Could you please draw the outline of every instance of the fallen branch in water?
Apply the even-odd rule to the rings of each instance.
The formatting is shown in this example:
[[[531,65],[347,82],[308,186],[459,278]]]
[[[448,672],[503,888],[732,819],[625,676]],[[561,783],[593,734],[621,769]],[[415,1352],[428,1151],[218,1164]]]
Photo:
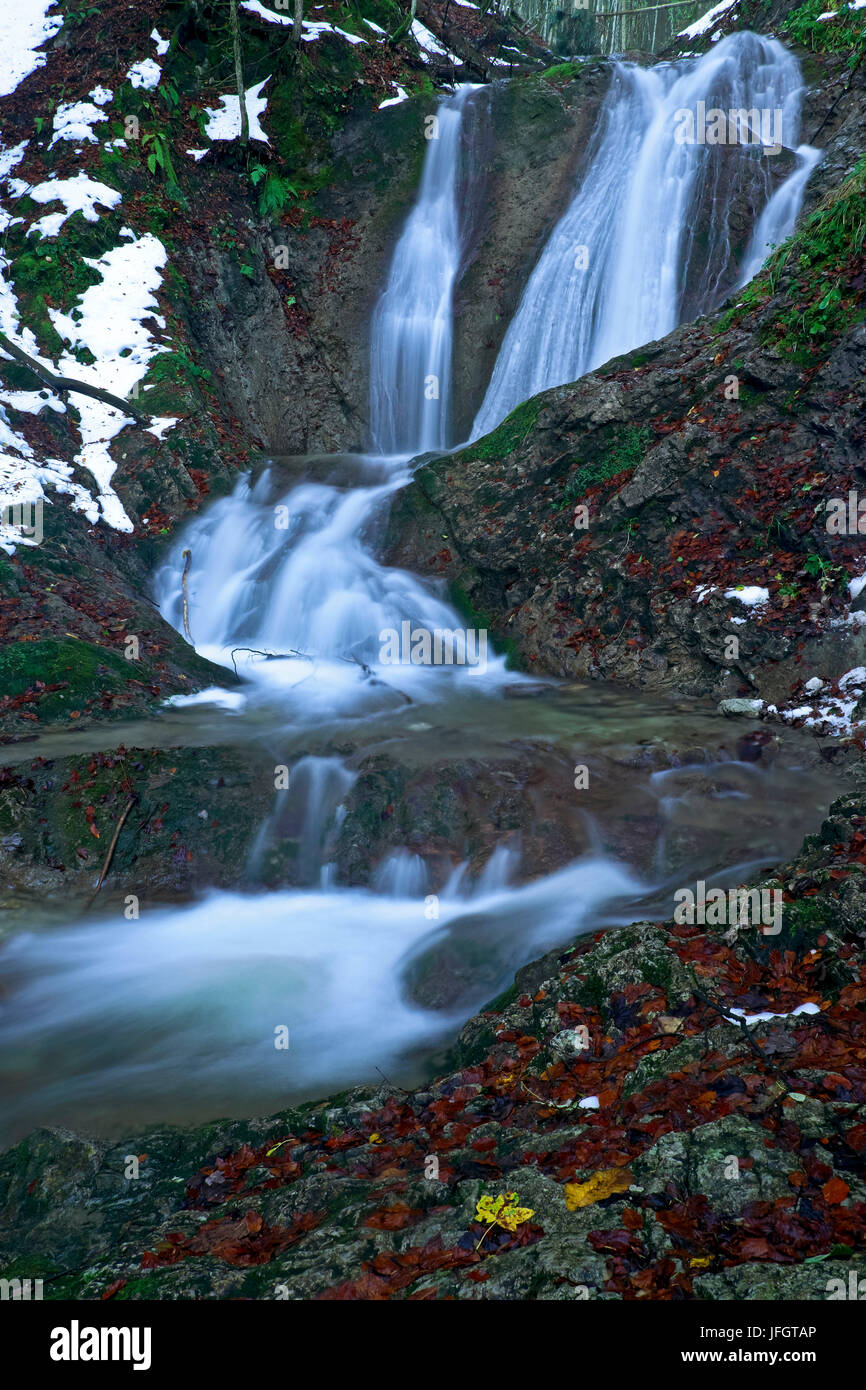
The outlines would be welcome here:
[[[100,873],[93,893],[87,903],[84,910],[88,911],[96,897],[105,879],[111,864],[120,833],[130,811],[137,800],[137,796],[133,795],[129,798],[117,823],[102,869]]]
[[[277,653],[269,652],[244,646],[232,648],[230,654],[236,677],[238,672],[235,660],[235,652],[242,651],[261,656],[266,660],[277,660],[302,659],[313,661],[318,659],[311,654],[294,650],[284,653]],[[371,667],[354,654],[350,656],[340,656],[339,659],[359,666],[367,679],[373,684],[381,685],[399,695],[408,705],[413,703],[410,696],[403,691],[380,678],[375,676]]]
[[[244,646],[239,646],[232,649],[230,653],[235,674],[239,675],[234,656],[235,652],[242,651],[262,656],[265,660],[314,659],[308,654],[294,650],[284,653],[277,653],[269,652]]]

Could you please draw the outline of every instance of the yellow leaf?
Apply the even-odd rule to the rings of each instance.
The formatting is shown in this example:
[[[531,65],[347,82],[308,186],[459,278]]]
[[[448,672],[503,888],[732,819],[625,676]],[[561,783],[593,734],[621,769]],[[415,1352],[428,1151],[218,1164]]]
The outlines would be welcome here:
[[[516,1205],[517,1193],[511,1192],[494,1198],[489,1195],[481,1196],[478,1200],[474,1220],[490,1225],[497,1224],[511,1233],[531,1218],[534,1213],[532,1209],[522,1208]]]
[[[707,1268],[712,1262],[712,1257],[699,1257],[690,1259],[690,1266],[694,1268]]]
[[[505,1208],[498,1218],[498,1224],[510,1232],[514,1232],[518,1226],[530,1220],[534,1213],[532,1209],[510,1206]]]
[[[369,1136],[369,1142],[373,1144],[381,1144],[384,1142],[381,1135],[378,1133],[374,1133]]]
[[[627,1191],[633,1179],[631,1171],[627,1167],[596,1171],[589,1180],[583,1183],[565,1184],[566,1207],[570,1212],[586,1207],[617,1193]]]

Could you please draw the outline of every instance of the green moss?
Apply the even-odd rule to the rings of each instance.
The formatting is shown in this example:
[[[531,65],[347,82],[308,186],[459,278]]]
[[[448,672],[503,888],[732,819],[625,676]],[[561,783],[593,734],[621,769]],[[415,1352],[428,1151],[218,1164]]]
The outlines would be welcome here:
[[[122,655],[83,641],[47,639],[33,642],[20,642],[8,645],[0,653],[0,690],[8,696],[22,695],[32,690],[39,701],[40,719],[55,718],[102,696],[119,692],[133,679],[146,679],[141,662],[127,662]],[[63,685],[62,689],[38,696],[38,685]]]
[[[538,398],[533,398],[520,405],[491,433],[472,445],[471,451],[467,451],[467,456],[478,459],[500,459],[506,457],[519,448],[537,421],[539,409]]]
[[[866,157],[862,157],[848,179],[832,191],[804,223],[801,229],[769,259],[763,277],[770,293],[774,292],[785,274],[784,310],[762,327],[762,341],[808,365],[829,337],[840,335],[866,315],[862,294],[856,284],[856,277],[862,269],[866,231]]]
[[[545,80],[556,84],[571,81],[579,77],[584,66],[583,62],[575,61],[568,61],[555,65],[545,70],[541,75]]]
[[[607,1011],[607,990],[598,972],[590,971],[576,993],[576,1002],[599,1013],[605,1018]]]
[[[581,465],[568,479],[560,503],[553,509],[560,510],[569,506],[593,488],[621,474],[631,474],[641,461],[652,440],[652,431],[648,426],[635,427],[615,432],[607,450],[602,457]]]

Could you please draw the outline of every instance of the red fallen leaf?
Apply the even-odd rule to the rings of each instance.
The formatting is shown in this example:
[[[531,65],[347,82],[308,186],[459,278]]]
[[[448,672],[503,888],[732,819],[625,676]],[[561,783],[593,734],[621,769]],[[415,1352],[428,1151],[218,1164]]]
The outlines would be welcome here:
[[[410,1208],[407,1203],[397,1202],[391,1206],[371,1213],[361,1224],[366,1227],[379,1230],[400,1230],[419,1220],[423,1215],[422,1209]]]
[[[465,1278],[473,1282],[478,1283],[486,1282],[490,1277],[489,1271],[477,1269],[474,1269],[467,1272]]]
[[[252,1234],[259,1232],[262,1228],[263,1222],[262,1216],[258,1212],[252,1211],[248,1211],[245,1215],[245,1223],[248,1231]]]
[[[643,1219],[640,1211],[633,1208],[626,1208],[622,1215],[622,1222],[624,1227],[633,1232],[641,1229],[643,1224]]]
[[[107,1287],[101,1296],[101,1301],[107,1300],[113,1297],[120,1289],[124,1287],[127,1281],[124,1279],[118,1279]]]
[[[829,1205],[839,1205],[849,1195],[850,1189],[848,1185],[841,1179],[835,1176],[824,1184],[821,1190],[824,1197]]]
[[[866,1123],[862,1123],[845,1132],[845,1138],[848,1145],[858,1154],[862,1152],[866,1147]]]
[[[744,1240],[738,1247],[738,1252],[743,1262],[751,1260],[759,1260],[772,1258],[773,1253],[769,1244],[764,1238],[752,1237]]]

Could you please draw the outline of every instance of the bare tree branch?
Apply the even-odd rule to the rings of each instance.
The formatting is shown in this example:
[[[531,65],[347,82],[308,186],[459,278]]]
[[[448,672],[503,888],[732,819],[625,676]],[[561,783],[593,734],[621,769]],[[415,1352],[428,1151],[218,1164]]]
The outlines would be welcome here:
[[[10,356],[28,368],[53,391],[60,393],[70,392],[91,397],[117,409],[141,422],[150,418],[149,414],[129,400],[121,398],[106,390],[75,379],[58,376],[31,357],[7,337],[4,333],[0,332],[0,348]]]

